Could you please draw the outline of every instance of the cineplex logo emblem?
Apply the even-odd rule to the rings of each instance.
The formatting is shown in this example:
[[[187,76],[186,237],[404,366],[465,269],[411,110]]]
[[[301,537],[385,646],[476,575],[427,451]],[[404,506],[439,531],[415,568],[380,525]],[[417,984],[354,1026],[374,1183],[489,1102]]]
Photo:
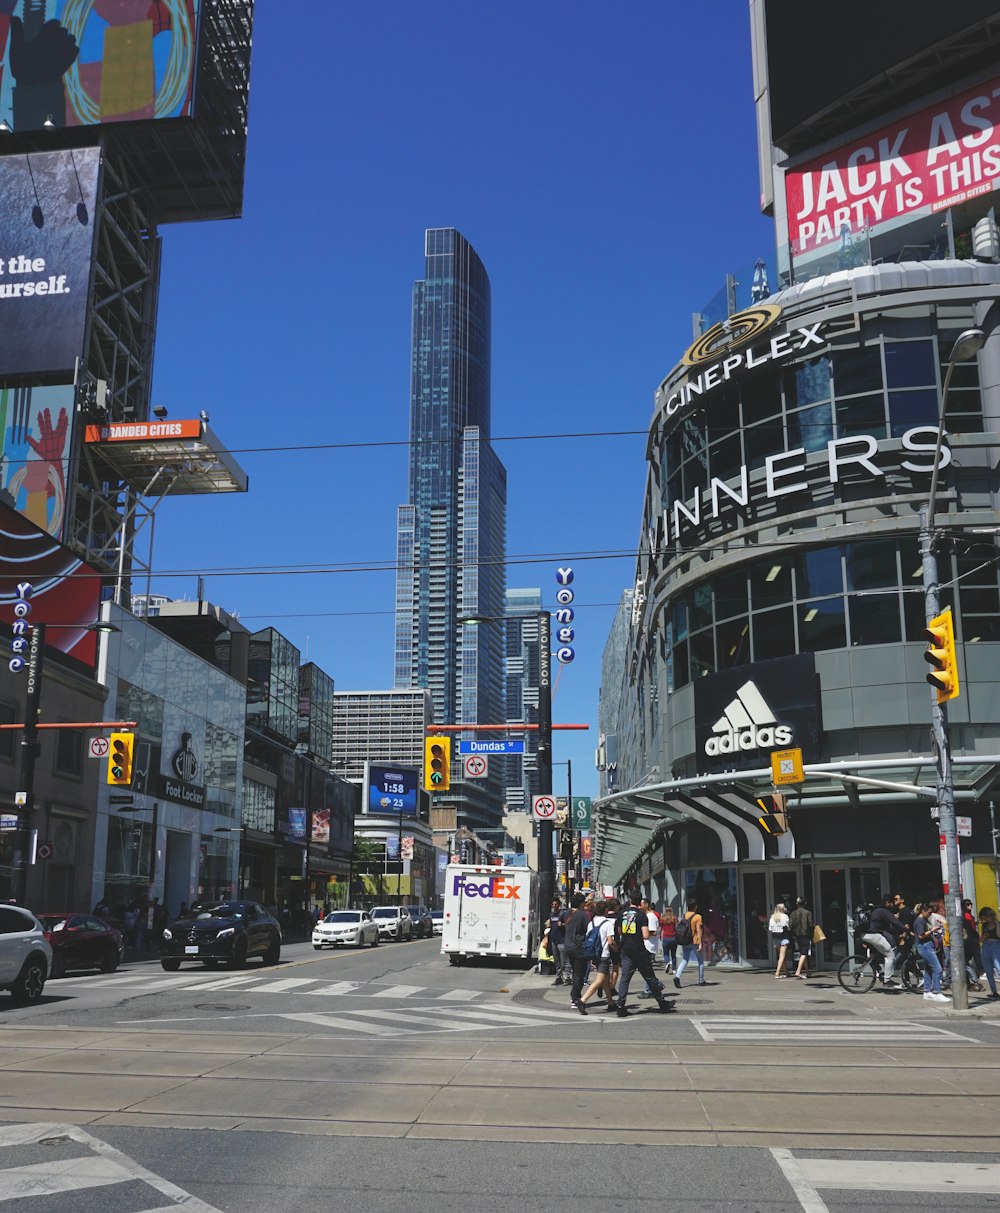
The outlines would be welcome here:
[[[726,708],[724,716],[712,726],[713,736],[706,741],[705,750],[709,757],[758,749],[769,749],[790,744],[793,734],[791,726],[778,723],[777,718],[753,681],[747,681],[739,690],[736,696]]]

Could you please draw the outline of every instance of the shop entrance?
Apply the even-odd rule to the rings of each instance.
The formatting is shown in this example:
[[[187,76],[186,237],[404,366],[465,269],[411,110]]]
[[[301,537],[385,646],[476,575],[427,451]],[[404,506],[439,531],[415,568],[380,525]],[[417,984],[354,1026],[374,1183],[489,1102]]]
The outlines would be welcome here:
[[[879,861],[870,861],[865,863],[817,864],[818,895],[814,917],[826,933],[826,942],[822,945],[826,964],[837,963],[856,950],[853,935],[853,916],[855,907],[869,902],[877,904],[887,886],[886,863]]]
[[[767,868],[753,868],[745,865],[741,870],[745,935],[745,959],[758,965],[773,967],[774,959],[767,927],[768,920],[777,903],[784,903],[789,914],[794,908],[797,897],[801,895],[803,886],[800,867],[778,864]],[[805,884],[808,885],[808,870]]]

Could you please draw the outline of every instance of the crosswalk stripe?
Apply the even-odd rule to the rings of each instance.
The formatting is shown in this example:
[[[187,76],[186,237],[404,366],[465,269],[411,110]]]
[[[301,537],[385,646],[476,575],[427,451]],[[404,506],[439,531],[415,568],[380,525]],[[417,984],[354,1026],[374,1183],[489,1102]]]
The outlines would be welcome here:
[[[566,1011],[558,1011],[539,1008],[521,1006],[513,1003],[505,1004],[488,1004],[480,1007],[484,1010],[493,1010],[509,1014],[518,1015],[528,1018],[548,1018],[562,1020],[567,1018]],[[566,1010],[573,1010],[569,1006]]]
[[[282,993],[304,985],[311,985],[315,983],[315,979],[289,978],[264,983],[250,987],[253,993]]]
[[[243,985],[258,980],[257,975],[246,975],[242,976],[233,976],[189,985],[177,986],[182,990],[219,990],[234,986]]]
[[[441,1001],[469,1001],[480,996],[481,991],[457,989],[442,993],[439,997]]]
[[[332,1029],[336,1028],[360,1032],[378,1036],[390,1036],[399,1034],[393,1029],[379,1024],[373,1024],[325,1013],[286,1013],[282,1013],[282,1018],[286,1018],[291,1020],[315,1024],[322,1027]]]
[[[344,981],[320,987],[319,989],[308,991],[309,995],[330,996],[334,996],[351,994],[359,988],[360,983]]]
[[[115,1162],[104,1158],[91,1156],[48,1161],[43,1163],[0,1170],[0,1202],[20,1198],[51,1195],[132,1181],[134,1176]]]
[[[372,995],[373,998],[403,998],[415,993],[421,993],[426,987],[399,985],[397,986],[388,987]]]
[[[527,1027],[534,1026],[545,1027],[549,1026],[545,1018],[531,1016],[527,1017],[519,1016],[512,1018],[506,1015],[507,1008],[497,1008],[493,1013],[481,1009],[477,1010],[469,1008],[456,1008],[449,1013],[460,1017],[464,1020],[487,1020],[502,1027]]]
[[[452,1019],[442,1015],[383,1011],[366,1009],[363,1013],[365,1017],[401,1022],[412,1025],[417,1024],[426,1024],[438,1029],[467,1029],[470,1025],[463,1019]],[[496,1017],[488,1017],[496,1024]]]
[[[800,1040],[812,1043],[837,1044],[875,1043],[888,1039],[894,1043],[953,1042],[975,1043],[973,1039],[943,1027],[922,1022],[908,1021],[893,1021],[873,1023],[850,1019],[798,1019],[783,1017],[750,1016],[719,1018],[692,1018],[690,1022],[703,1039],[710,1042],[761,1040],[763,1032],[780,1031],[783,1040]]]

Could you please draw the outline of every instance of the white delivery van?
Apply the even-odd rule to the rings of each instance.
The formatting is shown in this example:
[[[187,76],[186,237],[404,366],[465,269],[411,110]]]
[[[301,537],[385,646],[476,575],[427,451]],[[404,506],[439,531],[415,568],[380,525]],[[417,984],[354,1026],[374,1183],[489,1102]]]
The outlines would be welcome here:
[[[537,873],[523,867],[487,865],[449,865],[446,870],[443,910],[442,953],[448,956],[452,964],[460,964],[464,958],[475,956],[533,959],[537,914]]]

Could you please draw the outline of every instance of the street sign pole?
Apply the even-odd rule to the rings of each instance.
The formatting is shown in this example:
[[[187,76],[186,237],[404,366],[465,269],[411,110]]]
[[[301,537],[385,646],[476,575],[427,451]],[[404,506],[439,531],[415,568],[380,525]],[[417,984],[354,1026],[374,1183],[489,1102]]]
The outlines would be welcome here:
[[[552,723],[550,638],[551,616],[547,610],[537,614],[539,657],[538,731],[537,760],[538,794],[552,796]],[[540,917],[537,938],[541,940],[541,933],[549,915],[554,885],[553,840],[553,823],[549,820],[538,822],[538,904]]]
[[[20,773],[19,789],[24,792],[24,801],[18,810],[18,827],[15,835],[12,889],[14,902],[24,904],[26,897],[27,876],[31,846],[31,819],[33,810],[35,763],[38,745],[37,723],[39,714],[45,638],[45,624],[32,624],[29,656],[24,725],[21,738]]]

